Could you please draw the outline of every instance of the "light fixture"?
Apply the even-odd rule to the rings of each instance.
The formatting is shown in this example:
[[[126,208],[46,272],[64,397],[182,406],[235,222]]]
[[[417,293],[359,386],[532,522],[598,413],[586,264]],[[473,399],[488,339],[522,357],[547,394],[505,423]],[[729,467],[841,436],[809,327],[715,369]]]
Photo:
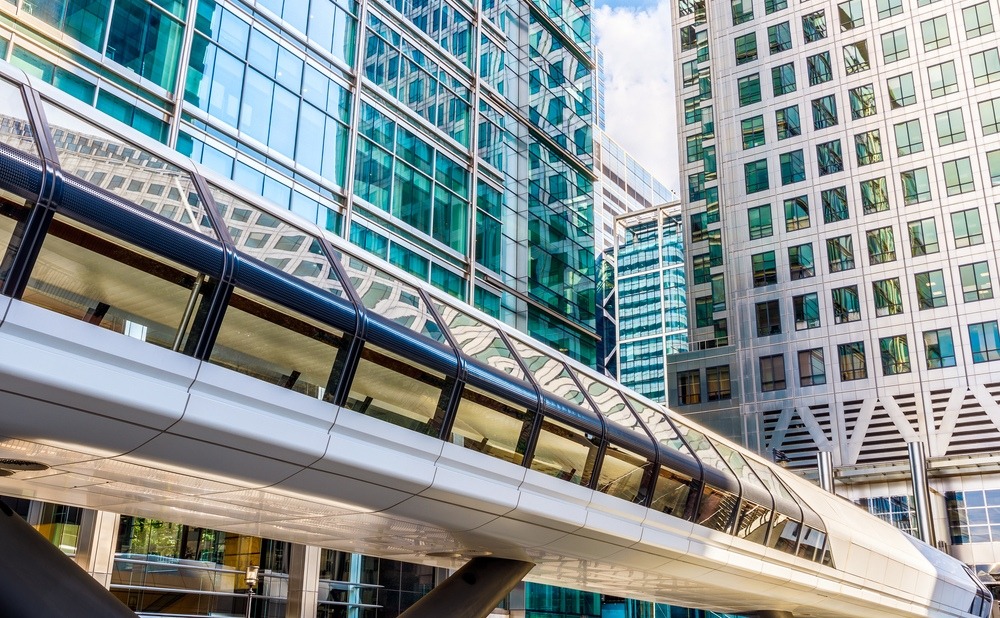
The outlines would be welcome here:
[[[245,580],[247,588],[247,595],[246,612],[245,617],[250,618],[254,592],[258,582],[259,566],[250,565],[246,568],[245,575]]]

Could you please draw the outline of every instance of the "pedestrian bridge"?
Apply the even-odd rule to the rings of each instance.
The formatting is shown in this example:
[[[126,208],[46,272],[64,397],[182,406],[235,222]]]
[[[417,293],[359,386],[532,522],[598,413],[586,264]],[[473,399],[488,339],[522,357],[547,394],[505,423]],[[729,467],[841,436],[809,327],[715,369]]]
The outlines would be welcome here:
[[[785,611],[797,616],[988,616],[990,595],[962,564],[841,500],[349,245],[315,224],[293,216],[94,111],[79,116],[75,101],[2,65],[0,75],[0,467],[19,468],[14,459],[47,465],[0,479],[2,493],[454,568],[478,555],[534,562],[530,580],[725,612]]]

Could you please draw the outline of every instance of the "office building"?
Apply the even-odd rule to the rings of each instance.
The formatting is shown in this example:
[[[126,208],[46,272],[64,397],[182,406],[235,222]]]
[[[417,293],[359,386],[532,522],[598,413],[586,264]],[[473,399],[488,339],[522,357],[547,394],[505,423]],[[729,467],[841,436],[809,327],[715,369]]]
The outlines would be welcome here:
[[[645,210],[676,201],[676,196],[607,134],[600,128],[595,133],[595,170],[598,178],[594,185],[595,235],[597,254],[597,321],[600,338],[598,345],[598,369],[613,377],[619,377],[627,386],[636,387],[619,375],[618,316],[620,310],[616,285],[616,245],[623,237],[623,231],[615,219],[627,213]],[[598,49],[598,107],[603,109],[603,71],[600,62],[601,55]]]
[[[804,471],[816,467],[816,452],[832,452],[839,493],[912,528],[913,491],[909,482],[908,443],[921,442],[927,450],[933,531],[940,544],[969,564],[996,563],[998,534],[988,508],[1000,505],[1000,467],[995,455],[1000,438],[1000,337],[997,296],[1000,182],[1000,7],[993,1],[865,0],[828,1],[738,0],[724,3],[684,0],[675,6],[675,45],[680,93],[681,175],[690,259],[688,269],[691,352],[670,359],[671,405]],[[720,399],[711,374],[723,368],[734,377],[728,399]]]
[[[593,185],[594,64],[588,4],[503,1],[436,0],[432,2],[328,0],[104,0],[91,2],[19,0],[0,3],[0,57],[207,166],[442,289],[593,366],[596,360]]]

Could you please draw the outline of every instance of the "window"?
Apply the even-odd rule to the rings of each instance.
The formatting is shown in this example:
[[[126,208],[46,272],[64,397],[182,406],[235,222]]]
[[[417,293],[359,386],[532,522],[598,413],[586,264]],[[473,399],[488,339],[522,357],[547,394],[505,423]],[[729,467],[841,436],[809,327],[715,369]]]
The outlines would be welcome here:
[[[724,311],[726,307],[725,296],[725,291],[724,276],[721,272],[713,275],[711,284],[712,296],[711,295],[713,312]]]
[[[701,397],[700,370],[690,370],[688,371],[682,371],[677,373],[678,402],[682,405],[700,404]]]
[[[841,143],[839,139],[829,142],[818,144],[816,148],[817,152],[818,175],[822,176],[843,171],[843,162],[841,150]]]
[[[919,118],[894,125],[897,154],[901,156],[920,152],[924,150]]]
[[[769,15],[773,13],[787,8],[787,0],[765,0],[765,13]]]
[[[844,61],[846,73],[850,75],[870,69],[868,49],[866,41],[862,40],[855,43],[844,46],[843,49]]]
[[[987,84],[1000,79],[1000,55],[997,48],[993,48],[969,55],[972,65],[973,80],[976,86]]]
[[[878,13],[878,17],[880,20],[902,13],[902,0],[877,0],[876,4]]]
[[[935,122],[937,129],[939,146],[943,146],[965,141],[966,137],[963,114],[961,108],[946,111],[935,114]]]
[[[703,142],[703,138],[699,135],[686,137],[686,146],[687,162],[691,163],[692,162],[701,161],[704,155]]]
[[[872,84],[865,85],[850,89],[849,95],[852,118],[856,120],[862,118],[877,114],[875,92]]]
[[[773,233],[771,208],[770,203],[755,207],[748,208],[748,218],[750,233],[750,240],[755,240],[763,238],[770,237]]]
[[[927,168],[920,168],[915,170],[905,171],[900,174],[903,189],[904,205],[910,205],[930,200],[932,198],[929,177]]]
[[[963,9],[963,18],[967,38],[970,39],[994,32],[994,27],[989,2],[983,2]]]
[[[874,281],[872,285],[874,298],[875,314],[878,317],[901,314],[903,311],[902,296],[899,277],[896,277],[883,280]]]
[[[859,166],[867,165],[883,161],[879,130],[876,129],[855,135],[855,140],[857,160]]]
[[[731,387],[730,368],[727,364],[723,366],[711,367],[706,368],[707,397],[708,401],[714,401],[727,400],[731,398]]]
[[[813,253],[813,248],[811,243],[788,247],[789,267],[791,280],[797,280],[815,276],[815,263]]]
[[[707,212],[693,213],[690,218],[691,242],[697,242],[706,240],[708,236],[708,221]]]
[[[831,60],[829,52],[823,52],[821,53],[807,57],[807,65],[809,84],[813,86],[830,81],[833,76]]]
[[[828,263],[830,273],[840,272],[852,269],[855,267],[854,260],[852,235],[846,235],[829,239],[826,241],[827,245]]]
[[[946,46],[950,44],[950,37],[947,18],[946,14],[920,22],[924,47],[924,51],[932,51]]]
[[[786,153],[779,154],[779,166],[782,185],[786,185],[791,184],[805,180],[805,169],[803,152],[801,149]]]
[[[764,302],[756,303],[757,337],[764,337],[781,333],[781,321],[778,300],[770,300]]]
[[[981,300],[985,300],[993,298],[989,266],[987,261],[959,266],[959,271],[963,294],[964,302],[973,302]]]
[[[958,80],[954,61],[949,61],[928,67],[928,77],[931,97],[934,98],[953,93],[958,91]]]
[[[738,78],[738,87],[740,106],[744,106],[760,102],[761,100],[761,91],[759,78],[759,74],[754,74]]]
[[[682,63],[683,86],[688,87],[697,85],[701,76],[699,69],[699,62],[696,58]]]
[[[897,375],[911,372],[908,348],[908,340],[906,335],[898,335],[879,339],[879,343],[880,353],[883,371],[883,375]]]
[[[901,28],[881,35],[884,62],[887,64],[901,60],[909,57],[909,53],[908,42],[905,28]]]
[[[792,45],[789,22],[785,22],[770,26],[767,29],[768,34],[769,48],[770,54],[774,54],[791,49]]]
[[[834,323],[839,324],[860,320],[860,302],[857,286],[848,286],[831,290],[831,296],[834,318]]]
[[[821,385],[826,383],[824,356],[822,348],[807,350],[802,350],[798,352],[798,361],[800,380],[800,386],[808,386]]]
[[[786,389],[784,363],[784,358],[782,354],[777,355],[765,356],[759,358],[760,374],[760,383],[762,392],[768,392]]]
[[[971,161],[969,157],[965,157],[956,160],[943,162],[943,168],[947,192],[948,197],[973,191],[975,189]]]
[[[1000,132],[1000,98],[996,98],[980,102],[978,106],[984,135],[994,134]]]
[[[1000,150],[994,150],[986,153],[989,172],[992,186],[996,186],[1000,185]]]
[[[881,212],[889,209],[889,202],[888,198],[887,185],[885,177],[881,177],[861,182],[859,186],[860,188],[863,210],[865,215]]]
[[[932,309],[947,306],[947,298],[943,270],[936,270],[914,274],[914,281],[917,293],[918,305],[918,310]]]
[[[753,20],[753,12],[751,0],[731,0],[732,16],[732,22],[734,26]]]
[[[760,287],[777,283],[775,255],[775,251],[768,251],[758,254],[752,255],[752,263],[753,281],[754,287]]]
[[[887,80],[887,84],[889,92],[891,108],[895,109],[916,103],[917,101],[912,73],[907,73]]]
[[[802,16],[803,37],[806,44],[820,40],[827,37],[827,28],[825,15],[825,11],[822,10]]]
[[[754,193],[769,190],[767,163],[766,159],[763,159],[745,164],[745,180],[746,192],[748,195]]]
[[[800,135],[801,129],[798,106],[794,105],[789,107],[776,110],[775,114],[778,140],[781,140]]]
[[[764,122],[762,116],[755,116],[741,121],[743,145],[743,149],[750,149],[765,144]]]
[[[744,35],[739,36],[735,38],[735,53],[737,66],[757,59],[757,48],[755,32],[752,31]]]
[[[692,261],[693,279],[695,284],[707,283],[711,283],[711,256],[706,253],[693,256]]]
[[[796,91],[796,81],[794,67],[794,63],[788,63],[771,68],[772,78],[773,95],[778,96]]]
[[[808,200],[808,196],[801,196],[784,200],[785,225],[788,232],[810,227],[810,218]]]
[[[814,129],[818,130],[824,128],[835,126],[838,122],[836,102],[835,96],[832,94],[812,100],[812,108],[814,125]]]
[[[710,295],[705,297],[699,297],[695,299],[696,317],[696,326],[699,328],[713,326],[713,300]]]
[[[926,358],[926,364],[928,369],[932,369],[956,366],[956,359],[953,339],[950,328],[946,328],[923,332],[923,336]]]
[[[847,31],[865,25],[862,0],[847,0],[838,4],[838,12],[841,31]]]
[[[1000,331],[998,331],[998,326],[997,321],[989,321],[980,323],[970,324],[968,326],[973,363],[979,363],[1000,360]]]
[[[796,331],[816,328],[820,326],[820,313],[817,293],[810,293],[793,297],[793,311]]]
[[[908,223],[911,253],[915,257],[936,253],[940,250],[939,249],[935,218],[928,218],[917,221]]]
[[[849,218],[849,212],[846,195],[846,187],[843,186],[821,191],[821,200],[823,209],[824,223],[833,223],[839,221],[845,220]]]
[[[867,231],[867,242],[870,264],[873,265],[895,261],[896,257],[893,228],[888,226]]]
[[[954,238],[956,248],[960,248],[975,245],[982,244],[984,241],[983,229],[978,208],[956,212],[951,215]]]
[[[842,381],[849,381],[867,378],[867,374],[865,358],[864,342],[855,342],[851,343],[838,345],[838,355],[840,371],[840,377]]]

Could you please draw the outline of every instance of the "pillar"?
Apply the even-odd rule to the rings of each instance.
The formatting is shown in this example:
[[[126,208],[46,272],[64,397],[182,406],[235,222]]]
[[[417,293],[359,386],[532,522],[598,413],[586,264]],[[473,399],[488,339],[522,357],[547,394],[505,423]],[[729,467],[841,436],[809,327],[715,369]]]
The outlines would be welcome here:
[[[819,476],[819,484],[821,488],[830,493],[835,493],[834,486],[834,473],[832,451],[819,451],[817,454],[817,460]]]
[[[114,562],[120,516],[109,512],[84,509],[81,514],[81,518],[77,552],[75,559],[78,565],[88,572],[105,588],[110,588],[114,566]]]
[[[439,584],[415,604],[401,614],[399,618],[484,618],[488,617],[501,601],[530,571],[534,565],[529,562],[492,557],[477,557],[472,559],[447,579]]]
[[[907,444],[917,523],[917,530],[921,539],[932,546],[937,544],[933,531],[933,522],[927,473],[926,450],[924,443],[920,441],[915,441]]]
[[[318,607],[320,564],[322,548],[291,543],[290,549],[288,590],[285,618],[316,618]]]

